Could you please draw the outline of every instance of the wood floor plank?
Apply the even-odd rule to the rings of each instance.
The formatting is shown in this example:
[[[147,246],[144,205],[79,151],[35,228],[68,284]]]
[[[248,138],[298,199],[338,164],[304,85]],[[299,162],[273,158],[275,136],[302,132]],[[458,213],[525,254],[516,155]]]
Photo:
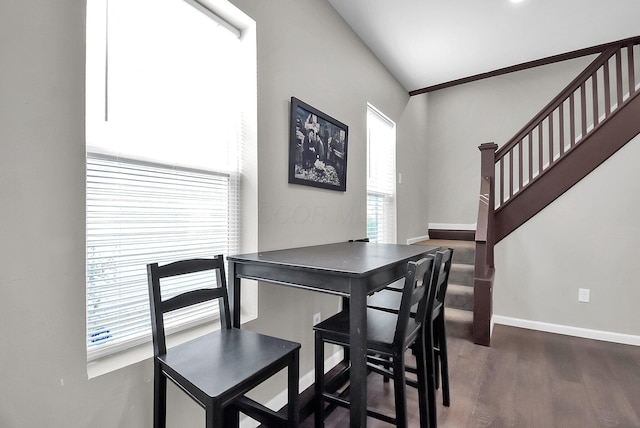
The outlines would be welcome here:
[[[572,338],[570,339],[574,344],[574,351],[580,357],[576,359],[576,364],[579,368],[582,375],[582,382],[586,388],[590,402],[594,409],[598,426],[603,427],[640,427],[640,421],[623,392],[618,388],[619,384],[615,378],[606,357],[612,350],[603,347],[595,341],[578,341]]]
[[[482,427],[503,428],[600,428],[609,427],[640,428],[640,347],[617,344],[496,325],[493,334],[491,347],[475,345],[464,339],[449,338],[448,342],[450,370],[451,408],[444,408],[438,391],[438,427],[443,428],[478,428]],[[368,380],[369,402],[393,412],[393,383],[384,384],[378,375],[371,375]],[[419,417],[416,390],[407,387],[410,427],[419,428]],[[337,409],[325,421],[326,428],[341,428],[349,425],[347,409]],[[369,417],[368,428],[390,427],[389,425]],[[313,427],[313,415],[302,422],[301,428]]]
[[[470,427],[489,427],[494,426],[509,427],[514,426],[516,417],[515,412],[516,403],[514,393],[506,394],[507,391],[514,391],[516,383],[518,348],[517,336],[512,331],[508,331],[504,334],[496,337],[492,344],[490,355],[485,366],[476,403],[471,414]]]
[[[547,358],[540,358],[545,355],[544,338],[537,332],[531,332],[535,334],[521,334],[517,336],[518,352],[515,389],[512,393],[516,402],[516,419],[513,427],[553,427],[553,414],[548,410],[552,407],[550,383],[550,365]]]
[[[474,407],[478,396],[481,381],[484,376],[484,368],[491,348],[477,346],[465,339],[451,338],[448,342],[448,347],[450,371],[449,375],[451,403],[451,407],[438,406],[438,422],[440,427],[463,427],[469,425],[472,414],[467,410]],[[441,400],[441,394],[438,392],[438,399]]]
[[[637,352],[637,348],[629,345],[612,346],[604,355],[610,368],[619,390],[624,393],[627,400],[636,417],[640,419],[640,353]]]
[[[566,336],[541,332],[531,332],[532,335],[540,336],[544,337],[545,343],[545,350],[551,372],[550,375],[557,379],[562,379],[571,382],[580,382],[580,377],[575,362],[571,340]]]
[[[583,384],[579,382],[568,381],[560,378],[554,378],[550,380],[551,390],[551,403],[550,411],[553,417],[553,426],[568,428],[596,428],[596,416],[592,406],[590,404],[588,394]],[[584,421],[591,421],[586,423]]]

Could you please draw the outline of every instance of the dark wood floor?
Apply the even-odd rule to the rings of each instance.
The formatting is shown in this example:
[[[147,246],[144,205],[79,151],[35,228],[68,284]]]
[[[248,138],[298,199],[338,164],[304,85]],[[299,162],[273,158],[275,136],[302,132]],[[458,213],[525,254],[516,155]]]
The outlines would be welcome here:
[[[491,348],[475,345],[465,340],[450,338],[448,342],[450,361],[451,408],[442,407],[439,393],[438,424],[439,428],[488,427],[540,428],[553,427],[601,428],[606,427],[640,427],[640,347],[622,345],[496,325],[494,330]],[[393,413],[393,383],[384,384],[380,376],[372,374],[369,379],[369,404],[388,409],[389,414]],[[348,427],[348,410],[338,408],[326,419],[325,428]],[[417,394],[413,388],[408,388],[411,427],[418,427]],[[368,427],[389,427],[389,425],[369,418]],[[313,415],[301,423],[302,428],[313,427]]]

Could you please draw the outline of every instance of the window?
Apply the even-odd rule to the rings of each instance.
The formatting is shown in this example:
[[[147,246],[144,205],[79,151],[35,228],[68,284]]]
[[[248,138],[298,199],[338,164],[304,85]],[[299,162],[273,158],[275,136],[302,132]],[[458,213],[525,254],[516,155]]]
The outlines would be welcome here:
[[[93,0],[87,3],[87,79],[86,98],[87,172],[87,353],[89,361],[151,340],[146,267],[149,262],[163,263],[185,258],[238,253],[240,238],[240,200],[239,185],[245,129],[246,109],[255,109],[255,103],[241,103],[243,90],[255,79],[255,58],[248,58],[238,31],[200,4],[189,0]],[[204,313],[211,314],[211,307],[200,307],[194,311],[177,313],[166,323],[175,331],[205,322]],[[169,285],[168,294],[188,289],[191,284],[178,281]]]
[[[391,243],[396,243],[396,230],[395,171],[396,145],[395,123],[369,104],[367,110],[367,235],[372,242]]]

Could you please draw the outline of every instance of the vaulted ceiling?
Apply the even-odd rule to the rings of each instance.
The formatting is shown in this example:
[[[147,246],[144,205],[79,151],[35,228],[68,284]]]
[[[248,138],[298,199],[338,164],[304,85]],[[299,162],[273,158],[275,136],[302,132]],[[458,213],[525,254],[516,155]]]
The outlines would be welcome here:
[[[372,51],[409,92],[468,77],[516,65],[640,35],[640,0],[328,0],[332,5]]]

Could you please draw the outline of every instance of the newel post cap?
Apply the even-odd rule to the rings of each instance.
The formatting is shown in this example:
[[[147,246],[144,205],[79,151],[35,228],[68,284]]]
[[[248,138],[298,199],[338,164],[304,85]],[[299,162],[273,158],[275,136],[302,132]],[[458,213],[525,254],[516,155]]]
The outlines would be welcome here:
[[[484,143],[477,147],[482,151],[486,150],[490,150],[495,152],[497,150],[498,146],[496,143],[490,142],[486,142],[488,143]]]

